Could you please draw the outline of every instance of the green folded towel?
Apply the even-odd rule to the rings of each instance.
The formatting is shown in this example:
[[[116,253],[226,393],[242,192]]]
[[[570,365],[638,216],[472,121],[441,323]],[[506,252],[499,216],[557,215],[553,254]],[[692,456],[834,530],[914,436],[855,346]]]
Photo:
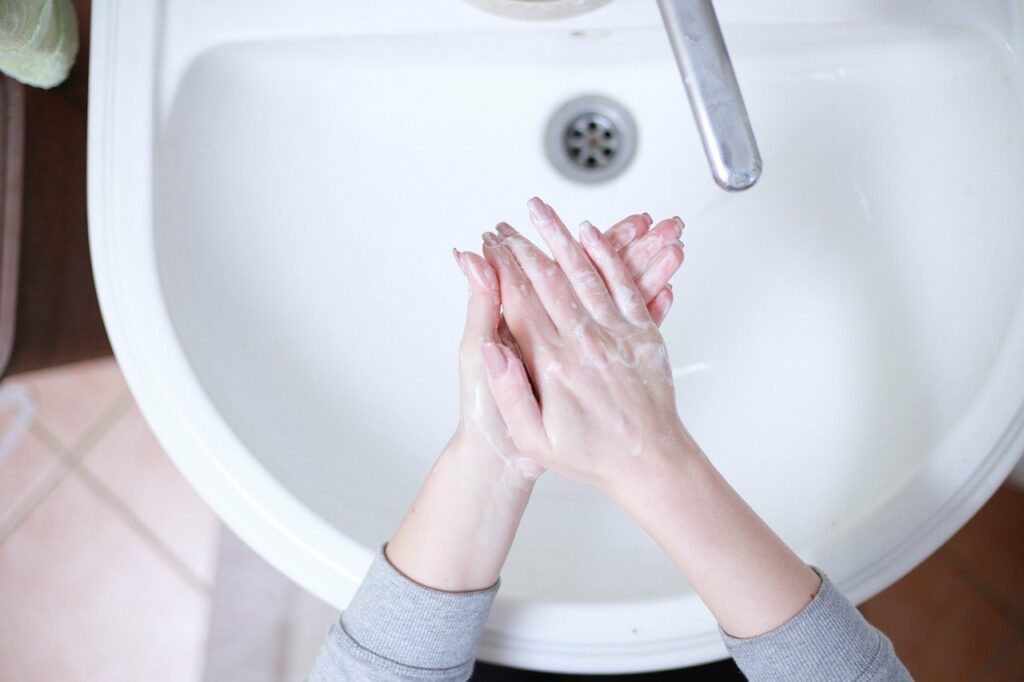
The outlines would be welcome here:
[[[45,88],[60,84],[67,76],[78,52],[78,30],[75,12],[70,0],[0,0],[0,70],[25,84]]]

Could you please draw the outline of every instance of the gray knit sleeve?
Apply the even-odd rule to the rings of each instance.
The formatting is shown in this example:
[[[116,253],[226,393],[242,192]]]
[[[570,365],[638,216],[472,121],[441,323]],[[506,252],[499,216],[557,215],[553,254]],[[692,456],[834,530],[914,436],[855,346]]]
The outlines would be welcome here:
[[[767,633],[748,639],[735,638],[722,631],[723,639],[734,660],[751,682],[794,680],[814,680],[822,682],[901,682],[913,679],[895,654],[891,641],[882,633],[866,621],[860,613],[819,568],[813,568],[822,577],[822,585],[814,599],[799,613],[786,623]]]
[[[458,593],[439,591],[415,583],[397,571],[388,561],[382,549],[377,554],[370,569],[347,609],[329,632],[308,678],[309,682],[377,682],[420,681],[462,682],[472,675],[476,647],[498,588],[498,584],[486,590]]]

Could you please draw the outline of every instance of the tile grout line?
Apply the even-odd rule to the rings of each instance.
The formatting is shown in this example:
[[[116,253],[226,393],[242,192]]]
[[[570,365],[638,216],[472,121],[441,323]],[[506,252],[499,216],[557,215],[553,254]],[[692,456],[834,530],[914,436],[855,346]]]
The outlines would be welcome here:
[[[14,513],[7,515],[14,520],[0,526],[0,543],[9,537],[58,484],[69,474],[77,474],[82,482],[123,522],[160,556],[181,579],[192,588],[207,596],[212,592],[212,585],[197,575],[134,514],[121,499],[92,473],[83,462],[87,454],[116,424],[128,411],[134,403],[130,390],[126,389],[112,400],[110,404],[70,447],[65,448],[51,431],[39,421],[34,422],[31,429],[50,450],[58,463],[44,484],[38,485],[34,494]]]
[[[0,518],[0,545],[18,528],[21,523],[59,483],[71,471],[58,452],[47,453],[53,460],[40,477],[31,483],[24,496]]]
[[[191,587],[208,598],[212,592],[212,585],[198,575],[140,519],[132,511],[115,493],[100,480],[84,464],[75,468],[75,472],[86,486],[145,543],[150,546],[179,577]]]
[[[58,484],[70,473],[74,470],[76,461],[82,456],[77,452],[88,450],[127,410],[131,403],[125,400],[126,395],[130,400],[130,395],[126,391],[119,396],[114,398],[108,406],[70,447],[65,447],[48,428],[38,420],[34,421],[30,429],[50,450],[57,462],[43,478],[36,482],[31,492],[22,503],[8,513],[0,524],[0,543],[4,542],[24,521]]]
[[[84,435],[75,446],[66,453],[65,461],[68,467],[68,472],[75,472],[100,500],[127,525],[178,574],[181,579],[194,589],[207,596],[212,592],[212,585],[198,575],[138,517],[122,499],[93,473],[85,462],[86,457],[91,449],[106,435],[129,410],[135,402],[130,390],[126,389],[112,401],[111,407],[94,424],[95,429],[90,428],[89,439]]]
[[[80,438],[75,444],[64,452],[64,458],[69,467],[74,469],[91,449],[97,444],[130,409],[134,401],[129,391],[126,389],[112,400],[111,404]]]

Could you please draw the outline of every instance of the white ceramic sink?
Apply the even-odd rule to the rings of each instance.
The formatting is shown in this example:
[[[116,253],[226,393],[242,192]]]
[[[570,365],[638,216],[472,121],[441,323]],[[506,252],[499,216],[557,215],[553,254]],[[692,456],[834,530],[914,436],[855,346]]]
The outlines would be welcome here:
[[[993,492],[1024,448],[1024,105],[1021,95],[1021,2],[719,2],[720,14],[766,167],[756,188],[728,195],[712,183],[654,1],[619,0],[574,19],[532,23],[493,16],[462,2],[252,2],[239,14],[225,1],[98,0],[94,3],[90,119],[90,212],[94,270],[109,333],[132,390],[163,444],[195,487],[241,537],[302,586],[344,608],[376,548],[391,534],[457,420],[456,355],[466,289],[448,251],[477,248],[479,233],[503,218],[526,229],[525,199],[539,193],[570,219],[606,224],[633,211],[685,217],[687,261],[675,282],[676,305],[664,327],[684,421],[729,480],[806,560],[824,568],[851,598],[860,602],[900,578],[956,531]],[[486,660],[535,669],[606,672],[668,668],[724,656],[713,618],[657,548],[600,495],[548,475],[539,485],[511,556],[479,656]],[[565,181],[546,162],[541,142],[548,116],[565,100],[588,92],[612,97],[632,112],[641,137],[636,159],[621,178],[596,188]]]

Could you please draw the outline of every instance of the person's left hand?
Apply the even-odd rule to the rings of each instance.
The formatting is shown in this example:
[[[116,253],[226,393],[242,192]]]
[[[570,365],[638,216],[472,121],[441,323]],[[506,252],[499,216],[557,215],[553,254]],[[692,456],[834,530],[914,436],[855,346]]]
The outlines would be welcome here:
[[[459,427],[436,461],[422,489],[386,548],[387,561],[409,578],[431,588],[448,591],[482,590],[494,585],[504,564],[518,524],[531,495],[533,482],[545,469],[519,453],[492,396],[482,352],[485,343],[506,343],[510,353],[519,352],[502,317],[497,274],[480,255],[455,252],[455,258],[469,281],[470,296],[464,336],[460,349],[460,385],[461,411]],[[665,284],[682,259],[678,241],[680,224],[667,220],[650,230],[651,218],[637,215],[624,219],[605,234],[610,243],[634,263],[634,269],[654,319],[663,319],[673,295]]]
[[[459,444],[452,450],[466,454],[461,465],[490,469],[501,467],[501,475],[514,488],[527,488],[544,471],[543,467],[519,452],[499,411],[488,384],[481,348],[485,342],[498,343],[518,353],[518,348],[501,314],[501,301],[497,277],[490,264],[476,253],[456,251],[452,254],[469,281],[470,293],[465,330],[460,347],[460,425],[454,438]],[[652,320],[658,325],[665,318],[673,299],[669,279],[682,263],[681,222],[677,219],[663,220],[652,228],[650,216],[644,214],[629,216],[609,229],[604,236],[622,258],[642,295]],[[560,243],[551,245],[563,252],[584,253],[581,249],[572,250],[570,244]],[[502,224],[499,231],[511,229]]]

